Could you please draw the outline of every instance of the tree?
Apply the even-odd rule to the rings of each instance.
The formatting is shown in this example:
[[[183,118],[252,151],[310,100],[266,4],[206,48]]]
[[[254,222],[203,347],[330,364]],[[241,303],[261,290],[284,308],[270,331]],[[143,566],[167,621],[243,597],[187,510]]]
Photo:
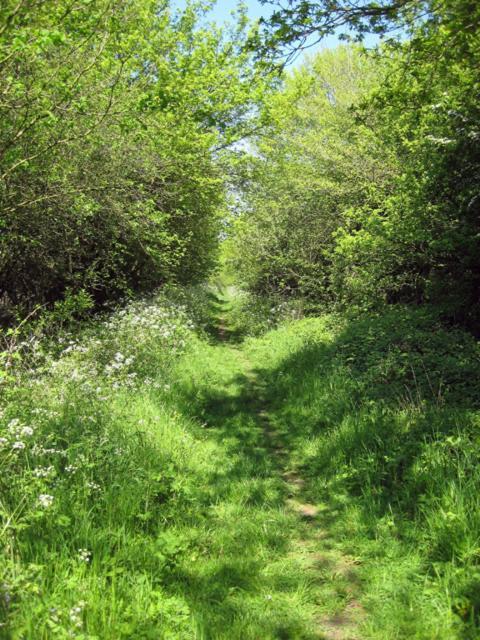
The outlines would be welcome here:
[[[242,48],[248,26],[244,13],[240,13],[238,25],[227,33],[202,27],[203,3],[190,3],[184,11],[174,12],[166,1],[144,0],[93,0],[85,4],[64,0],[7,0],[0,9],[0,72],[2,80],[0,103],[0,298],[6,306],[28,309],[36,304],[55,301],[70,291],[86,290],[99,303],[133,292],[147,291],[169,280],[191,281],[205,277],[214,260],[224,196],[223,177],[217,163],[217,149],[226,147],[255,127],[255,109],[270,86],[269,76],[261,76],[249,53]]]
[[[337,34],[342,38],[354,38],[361,41],[368,32],[384,36],[399,30],[409,30],[419,21],[435,15],[441,5],[438,0],[380,0],[376,1],[364,0],[321,0],[317,2],[309,2],[305,0],[289,0],[287,6],[277,0],[260,0],[261,4],[276,7],[270,17],[260,21],[261,28],[253,45],[264,55],[286,57],[286,63],[300,49],[311,46],[329,35]]]
[[[358,48],[341,47],[334,51],[321,53],[287,78],[284,90],[272,99],[269,105],[269,113],[274,125],[258,141],[256,152],[249,160],[250,173],[243,185],[246,210],[236,222],[235,240],[238,244],[237,267],[248,286],[262,293],[280,292],[306,297],[312,305],[324,304],[332,300],[331,277],[331,253],[336,232],[344,223],[347,209],[369,203],[371,207],[381,201],[396,169],[387,152],[379,146],[367,127],[356,124],[352,108],[377,82],[376,63],[362,54]]]
[[[391,303],[437,304],[450,321],[465,323],[476,332],[480,324],[480,213],[478,187],[480,177],[479,138],[479,40],[480,6],[470,0],[444,0],[440,2],[291,2],[264,23],[262,46],[274,56],[302,46],[302,39],[316,33],[319,38],[344,26],[347,35],[360,37],[368,31],[385,34],[397,25],[403,27],[402,39],[388,41],[372,53],[380,80],[345,119],[342,129],[349,132],[348,140],[370,140],[358,158],[366,167],[371,159],[385,157],[388,177],[384,182],[380,171],[373,172],[367,184],[358,179],[358,199],[339,199],[341,214],[332,219],[324,215],[328,198],[317,197],[317,209],[322,211],[320,226],[310,228],[322,252],[324,267],[311,278],[320,282],[328,273],[327,286],[336,304],[364,309]],[[305,182],[300,193],[292,186],[309,173],[306,168],[313,147],[310,136],[322,146],[328,126],[317,111],[300,135],[310,143],[300,152],[301,142],[292,146],[302,168],[282,182],[284,193],[291,193],[290,208],[295,212],[298,202],[303,202],[302,211],[308,211],[301,193],[307,193],[312,181]],[[349,174],[356,179],[355,167],[349,167],[349,171],[332,178],[338,192],[349,183]],[[315,180],[317,184],[329,177],[334,163],[322,164],[317,156],[314,166],[322,177]],[[287,218],[278,228],[289,230],[285,240],[290,247],[298,225],[288,226]],[[300,246],[310,246],[304,237],[294,255],[301,255]],[[333,125],[336,116],[326,111],[327,122]],[[304,260],[304,265],[320,264],[316,258]],[[328,135],[328,149],[336,134]],[[282,199],[274,198],[275,212]]]
[[[392,192],[378,210],[358,211],[352,216],[351,229],[340,238],[337,255],[336,283],[346,304],[367,299],[370,304],[384,300],[420,303],[428,302],[443,306],[447,318],[466,323],[474,330],[478,330],[480,293],[480,210],[477,197],[480,178],[480,159],[478,148],[480,114],[478,100],[480,87],[478,77],[480,7],[467,2],[446,3],[437,21],[425,23],[414,32],[411,39],[396,47],[384,50],[385,80],[363,107],[363,121],[368,123],[380,141],[396,155],[402,169]]]

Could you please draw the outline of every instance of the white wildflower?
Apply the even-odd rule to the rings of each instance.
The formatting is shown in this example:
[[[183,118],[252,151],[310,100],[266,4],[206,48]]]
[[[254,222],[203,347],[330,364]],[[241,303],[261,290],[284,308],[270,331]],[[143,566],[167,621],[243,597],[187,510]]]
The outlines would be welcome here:
[[[79,560],[83,562],[88,563],[91,561],[92,554],[89,550],[84,548],[80,548],[79,550],[78,548],[78,556]]]
[[[40,478],[46,478],[50,476],[53,472],[55,467],[51,466],[47,466],[49,467],[38,467],[34,469],[32,473],[35,477]]]
[[[77,605],[71,608],[69,613],[70,621],[76,628],[81,629],[83,625],[82,618],[83,611],[85,607],[85,601],[80,601]]]
[[[46,494],[40,494],[38,498],[38,502],[39,502],[41,507],[45,508],[49,508],[53,504],[54,498],[52,495]]]

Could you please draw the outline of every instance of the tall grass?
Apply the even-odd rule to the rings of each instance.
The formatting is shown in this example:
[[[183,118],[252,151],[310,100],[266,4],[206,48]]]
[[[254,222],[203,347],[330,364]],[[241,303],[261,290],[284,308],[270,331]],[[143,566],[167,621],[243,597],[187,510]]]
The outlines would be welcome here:
[[[328,560],[332,554],[349,559],[358,569],[357,595],[365,613],[356,632],[359,638],[473,640],[479,637],[480,593],[479,417],[478,346],[467,334],[443,328],[433,314],[402,309],[357,320],[336,316],[290,321],[273,330],[279,319],[267,304],[251,313],[251,325],[261,337],[246,337],[242,318],[249,313],[249,301],[227,300],[207,289],[173,293],[135,304],[53,338],[31,339],[9,351],[0,418],[0,545],[0,637],[7,639],[93,638],[110,639],[321,639],[321,619],[338,611],[352,598],[352,578]],[[315,523],[302,522],[289,506],[288,471],[305,479],[301,498],[318,506]]]
[[[323,525],[335,544],[359,559],[364,587],[364,602],[371,614],[363,632],[365,638],[468,638],[472,640],[480,637],[480,387],[479,346],[468,334],[442,328],[433,312],[397,309],[382,315],[353,320],[333,316],[292,323],[248,345],[265,381],[270,417],[289,452],[288,466],[307,479],[306,495],[321,508]]]
[[[191,637],[187,604],[161,582],[185,542],[173,538],[167,524],[173,525],[177,512],[191,509],[191,495],[182,487],[181,475],[204,476],[212,446],[197,441],[190,433],[188,421],[177,413],[169,399],[172,367],[191,339],[193,327],[182,306],[161,298],[154,302],[133,304],[111,316],[84,329],[80,335],[60,335],[56,344],[39,342],[30,354],[29,368],[21,366],[3,391],[4,400],[1,416],[1,465],[0,492],[2,555],[0,605],[1,634],[6,638],[95,637],[107,638],[144,637],[147,631],[167,618],[177,637]]]
[[[311,637],[312,608],[307,594],[310,588],[299,562],[287,553],[296,518],[284,509],[284,486],[272,469],[268,451],[244,386],[244,358],[234,349],[209,344],[209,335],[191,317],[208,326],[205,302],[211,303],[204,291],[191,296],[179,293],[131,305],[99,321],[86,325],[75,335],[59,334],[56,340],[29,341],[29,351],[18,345],[24,361],[9,373],[3,386],[3,407],[0,419],[0,506],[1,512],[0,637],[8,639],[97,638],[115,640],[137,638],[246,638]]]

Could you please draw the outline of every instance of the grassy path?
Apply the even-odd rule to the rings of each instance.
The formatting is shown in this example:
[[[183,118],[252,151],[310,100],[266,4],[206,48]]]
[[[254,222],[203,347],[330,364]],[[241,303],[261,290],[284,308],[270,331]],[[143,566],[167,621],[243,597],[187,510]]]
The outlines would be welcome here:
[[[336,551],[321,507],[308,502],[301,473],[291,465],[288,442],[277,429],[271,417],[266,382],[255,352],[255,339],[242,343],[229,317],[230,300],[217,298],[213,301],[212,344],[201,346],[195,358],[189,360],[190,370],[181,372],[183,380],[191,380],[186,392],[190,399],[189,407],[196,406],[209,439],[219,439],[233,465],[225,474],[220,492],[217,484],[213,510],[217,513],[214,531],[219,554],[215,560],[208,552],[204,561],[189,569],[193,609],[200,621],[199,638],[299,639],[350,640],[361,638],[360,626],[364,617],[364,611],[358,599],[360,589],[354,560]],[[210,576],[201,593],[196,579],[205,580],[206,572]]]
[[[358,627],[364,615],[363,608],[357,598],[358,585],[353,561],[345,556],[331,550],[330,545],[323,542],[329,533],[322,527],[320,511],[317,506],[309,502],[304,490],[305,482],[299,472],[289,469],[288,461],[289,455],[288,446],[283,442],[280,434],[271,423],[265,398],[264,388],[258,374],[248,372],[247,376],[251,382],[252,396],[257,399],[258,405],[257,418],[265,434],[267,452],[277,461],[279,474],[285,484],[284,492],[287,497],[284,507],[295,515],[297,527],[292,536],[292,547],[290,553],[304,569],[307,577],[318,590],[314,599],[320,606],[331,600],[330,590],[335,588],[335,577],[342,577],[342,588],[338,595],[345,596],[344,603],[333,607],[329,613],[324,612],[314,616],[313,627],[318,637],[327,640],[352,640],[360,637]]]
[[[48,365],[23,375],[0,415],[0,460],[5,466],[1,484],[0,581],[0,639],[41,640],[72,638],[95,640],[479,640],[478,558],[480,522],[478,446],[478,366],[472,339],[432,327],[431,318],[400,309],[385,315],[350,320],[336,315],[287,322],[259,337],[245,336],[247,326],[259,326],[255,307],[240,307],[233,291],[205,300],[204,290],[190,300],[191,316],[204,326],[206,306],[212,310],[206,332],[197,333],[184,305],[161,297],[150,303],[134,303],[105,322],[85,327],[85,332],[47,360]],[[437,374],[438,353],[447,353]],[[441,398],[431,390],[450,388]]]

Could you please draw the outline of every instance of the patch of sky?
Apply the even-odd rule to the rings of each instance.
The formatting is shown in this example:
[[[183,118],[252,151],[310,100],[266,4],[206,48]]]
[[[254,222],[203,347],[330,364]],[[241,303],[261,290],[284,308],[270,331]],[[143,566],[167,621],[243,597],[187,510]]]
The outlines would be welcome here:
[[[316,42],[314,37],[311,41],[307,42],[305,47],[292,59],[291,66],[297,66],[303,63],[307,57],[323,49],[334,48],[339,45],[342,41],[337,34],[323,38],[321,42]],[[212,7],[207,15],[207,20],[215,22],[220,25],[232,21],[235,11],[240,4],[239,0],[217,0],[217,2],[212,2]],[[244,0],[241,4],[247,8],[248,14],[252,20],[257,20],[261,18],[268,18],[274,10],[273,5],[263,5],[257,0]],[[364,39],[363,44],[368,48],[374,47],[379,42],[379,38],[369,33]],[[189,0],[171,0],[171,5],[179,9],[183,9],[187,4]]]

